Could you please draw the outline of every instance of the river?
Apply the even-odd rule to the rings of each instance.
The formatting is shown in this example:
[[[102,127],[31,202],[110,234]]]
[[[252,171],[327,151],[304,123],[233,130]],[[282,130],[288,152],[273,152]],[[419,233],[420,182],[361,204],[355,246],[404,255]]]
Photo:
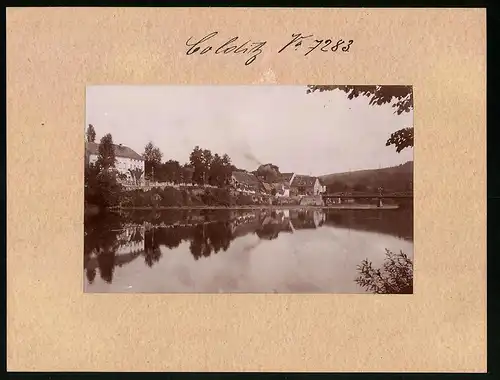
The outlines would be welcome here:
[[[413,286],[413,210],[367,210],[292,209],[288,210],[190,210],[136,211],[120,215],[114,214],[85,221],[84,260],[84,291],[91,293],[367,293],[412,293]],[[396,266],[388,267],[390,253],[396,256]],[[382,268],[382,278],[373,278],[377,268]]]

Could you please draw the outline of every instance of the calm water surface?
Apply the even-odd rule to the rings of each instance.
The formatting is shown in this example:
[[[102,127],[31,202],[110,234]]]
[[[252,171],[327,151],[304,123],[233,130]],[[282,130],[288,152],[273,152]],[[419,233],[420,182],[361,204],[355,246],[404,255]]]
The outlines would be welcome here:
[[[135,212],[124,215],[114,215],[85,222],[84,287],[85,292],[174,293],[217,293],[221,292],[272,293],[361,293],[368,292],[355,281],[362,261],[368,259],[376,268],[383,265],[387,249],[397,253],[402,251],[413,261],[413,210],[331,210],[243,210],[239,211],[217,210],[173,210],[158,212]]]

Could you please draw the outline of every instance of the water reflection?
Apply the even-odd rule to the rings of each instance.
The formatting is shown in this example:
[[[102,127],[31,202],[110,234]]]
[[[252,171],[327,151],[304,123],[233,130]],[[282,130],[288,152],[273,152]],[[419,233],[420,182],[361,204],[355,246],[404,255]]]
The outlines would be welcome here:
[[[152,268],[161,261],[166,252],[176,251],[184,243],[188,244],[189,250],[195,262],[229,250],[235,240],[247,236],[256,236],[259,241],[277,241],[286,236],[300,233],[304,234],[304,242],[320,236],[316,231],[322,231],[329,228],[333,231],[345,230],[362,231],[390,235],[412,242],[413,230],[413,219],[410,211],[360,211],[305,209],[293,209],[291,210],[249,210],[241,211],[219,210],[181,210],[161,212],[136,212],[120,215],[113,215],[85,221],[85,235],[84,266],[88,285],[96,282],[97,272],[102,280],[109,284],[113,283],[114,272],[117,268],[127,265],[142,256],[147,267]],[[326,254],[335,249],[335,236],[321,236]],[[362,281],[358,281],[359,275],[356,281],[360,287],[372,292],[377,292]],[[309,289],[317,288],[311,279],[307,280]],[[358,270],[361,274],[370,272],[358,266]],[[327,244],[332,244],[331,250]],[[257,243],[247,249],[253,248]],[[373,249],[383,249],[379,247]]]

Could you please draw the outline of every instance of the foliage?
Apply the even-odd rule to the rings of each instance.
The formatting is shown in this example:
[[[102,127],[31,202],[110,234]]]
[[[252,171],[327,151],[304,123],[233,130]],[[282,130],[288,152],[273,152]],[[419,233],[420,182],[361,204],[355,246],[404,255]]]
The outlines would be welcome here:
[[[85,176],[84,180],[85,184],[85,201],[90,204],[99,206],[101,208],[106,208],[118,204],[121,195],[122,189],[121,185],[117,182],[117,171],[110,169],[106,170],[95,164],[89,164],[85,170]]]
[[[147,178],[154,178],[154,173],[158,171],[159,166],[160,166],[163,155],[158,147],[157,147],[150,141],[145,147],[143,155],[145,162],[145,172]]]
[[[95,142],[96,134],[95,130],[92,124],[89,124],[87,131],[87,141],[90,142]]]
[[[130,174],[135,183],[137,184],[139,183],[141,178],[144,173],[142,169],[138,168],[133,168],[135,169],[128,169],[128,171]]]
[[[108,170],[115,167],[116,160],[115,153],[113,143],[112,135],[108,133],[100,140],[97,162],[97,166],[102,170]]]
[[[409,147],[413,147],[414,139],[414,127],[407,127],[409,128],[404,128],[395,132],[391,134],[390,138],[386,141],[386,146],[394,145],[398,153],[404,149]]]
[[[201,148],[196,145],[190,155],[189,165],[193,168],[192,180],[195,184],[204,185],[208,184],[220,187],[224,187],[228,184],[232,171],[231,160],[227,154],[221,156],[217,153],[213,154],[210,150]]]
[[[255,174],[266,182],[271,183],[278,181],[280,177],[280,174],[279,167],[270,163],[268,164],[260,165],[256,171]]]
[[[232,202],[229,190],[225,189],[213,188],[215,189],[206,189],[204,194],[202,195],[201,199],[204,205],[211,206],[231,206]]]
[[[96,268],[88,264],[92,254],[96,254],[100,274],[102,279],[108,283],[112,283],[116,251],[119,247],[118,235],[123,225],[121,218],[117,215],[105,214],[84,221],[84,259],[86,264],[86,272],[87,278],[91,284],[96,276]]]
[[[242,193],[240,193],[236,196],[235,201],[236,205],[240,206],[245,205],[250,205],[254,204],[253,199],[254,198],[250,195]]]
[[[395,85],[373,86],[368,86],[356,85],[352,86],[338,85],[309,85],[306,93],[320,92],[338,90],[345,92],[350,100],[362,96],[369,98],[369,105],[376,105],[391,104],[398,115],[409,112],[413,109],[413,91],[412,86]],[[398,153],[404,149],[409,147],[413,147],[414,142],[413,137],[413,127],[407,127],[392,134],[386,143],[386,146],[394,145]]]
[[[372,263],[365,259],[358,267],[359,275],[355,280],[357,284],[369,291],[376,294],[413,294],[413,262],[401,250],[399,254],[395,254],[386,248],[386,259],[381,269],[377,269],[373,268]]]

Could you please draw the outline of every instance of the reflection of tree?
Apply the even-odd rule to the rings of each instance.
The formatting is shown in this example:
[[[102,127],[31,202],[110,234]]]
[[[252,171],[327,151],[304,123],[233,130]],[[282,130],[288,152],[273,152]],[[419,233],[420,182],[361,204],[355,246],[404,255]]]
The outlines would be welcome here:
[[[145,241],[144,245],[145,247],[144,254],[144,258],[147,265],[151,267],[160,260],[162,254],[161,253],[158,242],[156,238],[155,229],[153,229],[145,232]]]
[[[94,218],[85,220],[84,227],[85,236],[84,239],[84,254],[87,278],[90,283],[94,281],[96,274],[95,267],[87,266],[92,254],[97,255],[97,263],[101,278],[106,282],[111,283],[113,276],[115,256],[116,251],[120,245],[118,236],[123,225],[120,217],[116,215],[101,216]]]
[[[358,267],[359,275],[354,281],[366,290],[376,294],[413,294],[413,262],[401,250],[399,254],[395,254],[386,248],[386,258],[381,269],[376,269],[372,267],[372,263],[365,259]]]
[[[92,284],[96,276],[96,272],[95,268],[87,268],[86,273],[87,278],[90,284]]]
[[[190,234],[190,228],[183,227],[179,227],[175,226],[175,227],[161,229],[158,233],[159,237],[160,243],[164,245],[170,249],[177,248],[183,240],[189,238]]]
[[[97,258],[98,263],[101,277],[106,282],[110,283],[112,282],[115,263],[115,250],[105,250],[107,251],[100,252]]]
[[[210,256],[212,252],[218,253],[220,251],[226,251],[229,247],[232,238],[231,226],[229,222],[226,221],[222,222],[199,224],[192,229],[192,235],[190,247],[190,250],[196,261],[201,257],[206,257]]]

